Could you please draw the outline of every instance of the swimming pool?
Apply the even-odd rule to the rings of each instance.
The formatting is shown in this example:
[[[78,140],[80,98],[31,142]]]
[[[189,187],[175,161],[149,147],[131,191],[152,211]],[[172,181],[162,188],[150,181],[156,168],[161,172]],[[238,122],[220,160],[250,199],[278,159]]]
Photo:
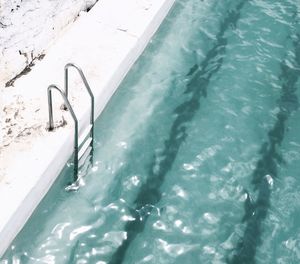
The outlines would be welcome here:
[[[130,72],[96,124],[96,138],[95,163],[84,179],[83,185],[78,192],[65,192],[64,187],[72,175],[72,170],[66,167],[56,183],[3,258],[2,262],[25,263],[245,263],[296,263],[300,260],[299,226],[299,181],[298,177],[300,156],[298,96],[300,53],[299,18],[299,2],[285,0],[280,2],[243,0],[235,1],[207,1],[183,0],[177,1],[174,8],[146,50]]]

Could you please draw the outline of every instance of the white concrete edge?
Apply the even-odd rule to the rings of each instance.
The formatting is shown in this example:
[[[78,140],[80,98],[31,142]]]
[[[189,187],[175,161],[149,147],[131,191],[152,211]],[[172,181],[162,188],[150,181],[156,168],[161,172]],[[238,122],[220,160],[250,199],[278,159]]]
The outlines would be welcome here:
[[[57,135],[49,136],[60,140],[60,144],[54,146],[55,150],[52,154],[51,160],[43,162],[43,171],[38,180],[31,188],[24,199],[20,202],[18,207],[4,224],[0,226],[0,256],[3,255],[13,240],[23,227],[38,205],[50,188],[66,164],[72,153],[73,149],[73,141],[69,139],[73,137],[73,130],[68,129],[62,130],[55,134]],[[128,50],[125,58],[114,70],[114,72],[106,83],[103,89],[99,90],[99,93],[95,94],[95,118],[100,115],[105,106],[123,79],[134,63],[141,54],[149,41],[154,34],[176,0],[166,0],[161,1],[160,5],[156,12],[152,16],[151,23],[147,24],[137,41],[132,49]],[[87,122],[89,112],[87,108],[84,115],[80,117],[80,121]],[[96,5],[96,6],[101,4],[100,0]]]

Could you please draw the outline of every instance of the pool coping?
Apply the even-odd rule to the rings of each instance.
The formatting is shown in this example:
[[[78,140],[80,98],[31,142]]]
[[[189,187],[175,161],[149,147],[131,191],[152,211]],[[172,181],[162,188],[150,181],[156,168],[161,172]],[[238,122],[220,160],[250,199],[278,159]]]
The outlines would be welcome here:
[[[2,154],[13,156],[11,163],[5,164],[6,168],[5,180],[0,181],[0,208],[1,212],[0,225],[0,257],[2,256],[50,188],[66,164],[73,152],[73,131],[72,122],[66,117],[68,125],[49,133],[45,129],[47,121],[47,100],[45,91],[48,85],[53,83],[62,85],[63,66],[69,62],[73,62],[82,67],[95,96],[95,119],[99,116],[107,103],[125,76],[144,49],[176,0],[146,0],[142,1],[128,0],[101,0],[87,13],[83,13],[68,29],[48,51],[45,59],[36,65],[31,73],[19,79],[16,83],[14,88],[25,102],[40,102],[38,113],[41,124],[39,133],[27,140],[26,144],[21,140],[14,145],[18,146],[9,152],[4,150]],[[77,110],[81,130],[88,121],[89,117],[89,104],[81,102]],[[75,79],[74,84],[74,101],[81,99],[83,91],[79,81]],[[56,109],[56,116],[65,114]],[[28,87],[32,87],[29,92]]]

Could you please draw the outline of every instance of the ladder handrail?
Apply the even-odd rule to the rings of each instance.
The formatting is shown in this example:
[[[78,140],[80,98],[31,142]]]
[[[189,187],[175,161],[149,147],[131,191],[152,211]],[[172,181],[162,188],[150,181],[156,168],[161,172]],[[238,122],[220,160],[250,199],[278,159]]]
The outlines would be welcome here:
[[[63,98],[65,104],[71,115],[73,119],[75,128],[74,135],[74,180],[75,182],[78,178],[78,128],[78,121],[76,117],[75,113],[65,93],[55,85],[51,83],[50,87],[49,85],[47,91],[48,99],[49,119],[49,124],[48,128],[51,132],[54,128],[53,112],[52,95],[52,89],[56,89],[59,93]]]
[[[68,69],[72,67],[76,69],[80,76],[90,96],[91,100],[91,109],[90,124],[94,124],[94,96],[91,89],[83,72],[81,68],[75,64],[73,63],[67,63],[64,68],[65,78],[64,77],[65,91],[66,97],[68,98],[69,85],[68,80]]]
[[[81,68],[75,64],[73,63],[67,63],[64,68],[64,82],[65,88],[64,86],[66,96],[68,99],[69,87],[69,80],[68,69],[72,67],[76,69],[80,76],[90,97],[91,101],[91,107],[90,120],[90,124],[92,127],[90,131],[90,135],[92,139],[91,145],[92,163],[93,163],[94,142],[94,96],[86,78]]]

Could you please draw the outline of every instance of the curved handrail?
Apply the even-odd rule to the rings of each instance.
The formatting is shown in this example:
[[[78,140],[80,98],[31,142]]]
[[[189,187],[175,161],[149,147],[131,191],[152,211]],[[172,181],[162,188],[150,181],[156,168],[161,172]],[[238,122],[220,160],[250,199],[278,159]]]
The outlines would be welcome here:
[[[91,100],[91,112],[90,123],[92,124],[94,121],[94,96],[91,89],[83,72],[81,68],[75,64],[73,63],[69,63],[67,64],[66,64],[64,69],[65,73],[65,92],[67,99],[68,97],[69,86],[68,83],[68,72],[69,68],[73,67],[74,68],[77,70],[88,92],[90,96]]]
[[[91,99],[91,106],[90,123],[92,126],[90,135],[92,139],[92,151],[93,153],[93,148],[94,130],[94,96],[91,89],[83,72],[81,68],[75,64],[73,63],[67,63],[64,68],[65,77],[64,80],[65,84],[64,82],[65,88],[64,86],[66,98],[68,98],[69,86],[68,70],[72,67],[76,69],[80,76],[88,92]]]
[[[57,87],[57,86],[53,84],[49,86],[48,87],[47,91],[48,99],[49,119],[49,125],[48,127],[49,131],[53,131],[54,129],[53,111],[52,96],[52,89],[54,89],[58,91],[63,98],[64,102],[72,117],[74,121],[75,130],[74,133],[74,178],[75,182],[77,180],[78,168],[78,121],[76,117],[75,113],[67,97],[62,90]]]

